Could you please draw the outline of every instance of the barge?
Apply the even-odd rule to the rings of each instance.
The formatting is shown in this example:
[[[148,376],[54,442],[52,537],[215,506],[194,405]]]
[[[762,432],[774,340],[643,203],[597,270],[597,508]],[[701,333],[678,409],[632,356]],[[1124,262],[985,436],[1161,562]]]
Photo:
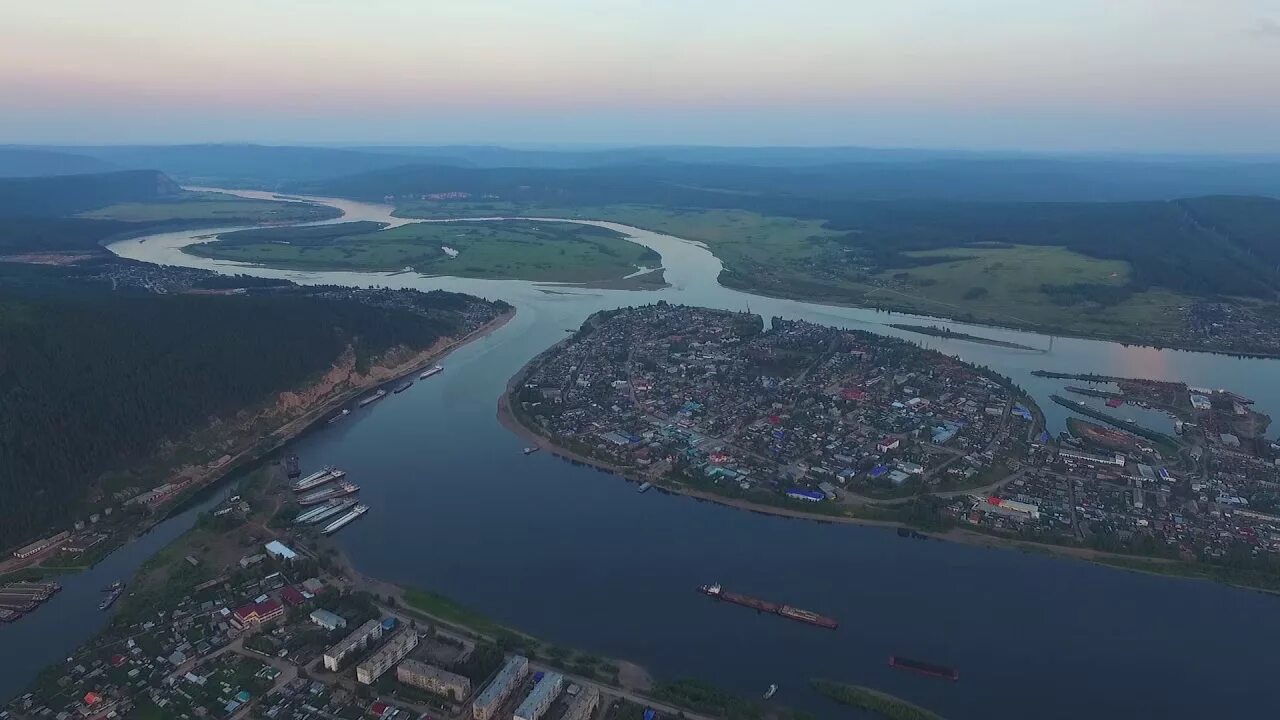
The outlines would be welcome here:
[[[332,486],[304,496],[298,499],[298,503],[303,506],[316,505],[331,499],[337,498],[356,493],[360,488],[356,485],[352,483],[344,481],[338,485]]]
[[[411,388],[414,383],[410,380],[403,383],[395,388],[393,391],[394,394],[399,394]]]
[[[444,368],[440,365],[435,365],[422,373],[419,377],[420,380],[426,379],[439,373],[443,371]]]
[[[358,407],[364,407],[387,396],[387,391],[384,389],[380,389],[375,392],[359,400],[357,404]]]
[[[320,486],[329,482],[343,478],[346,474],[345,471],[340,470],[333,467],[327,467],[295,482],[292,487],[294,492],[303,492]]]
[[[363,515],[370,509],[367,505],[359,504],[348,512],[324,527],[321,531],[322,534],[329,535],[336,532]]]
[[[839,624],[837,620],[811,611],[769,601],[746,595],[723,590],[719,583],[708,585],[699,586],[700,592],[714,599],[731,603],[754,609],[760,612],[774,614],[789,619],[833,630],[837,629]]]
[[[959,677],[958,670],[950,667],[896,656],[889,656],[889,665],[896,669],[900,669],[958,682]]]

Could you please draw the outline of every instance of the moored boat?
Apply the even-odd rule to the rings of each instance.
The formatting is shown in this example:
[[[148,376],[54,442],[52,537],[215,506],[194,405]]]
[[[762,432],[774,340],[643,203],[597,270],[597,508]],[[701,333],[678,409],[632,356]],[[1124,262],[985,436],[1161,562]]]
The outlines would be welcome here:
[[[329,535],[339,530],[360,517],[369,510],[368,505],[359,504],[343,515],[325,526],[321,531],[322,534]]]
[[[298,503],[303,506],[316,505],[331,499],[353,494],[359,491],[359,486],[345,481],[340,484],[328,487],[301,497],[298,499]]]
[[[387,395],[387,391],[384,389],[378,389],[377,391],[359,400],[357,404],[358,407],[364,407],[374,402],[383,398]]]
[[[419,379],[426,379],[443,371],[444,368],[440,365],[436,365],[420,374]]]
[[[346,472],[332,467],[325,468],[297,481],[292,487],[294,492],[303,492],[345,477]]]

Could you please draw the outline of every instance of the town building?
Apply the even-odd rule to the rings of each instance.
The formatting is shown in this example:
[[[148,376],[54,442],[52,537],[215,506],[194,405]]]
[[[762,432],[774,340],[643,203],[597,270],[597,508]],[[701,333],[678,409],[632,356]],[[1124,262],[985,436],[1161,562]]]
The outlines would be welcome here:
[[[564,679],[561,674],[554,672],[547,672],[537,683],[529,694],[516,710],[513,715],[513,720],[539,720],[559,695],[563,686]]]
[[[382,638],[382,627],[379,620],[375,619],[366,622],[341,641],[325,652],[323,658],[324,667],[329,671],[336,672],[340,669],[342,661],[352,653],[364,650],[371,642]]]
[[[586,687],[571,701],[560,720],[590,720],[599,704],[600,692],[594,687]]]
[[[36,541],[13,552],[14,558],[23,559],[35,555],[67,539],[71,534],[67,531],[63,531],[51,537]]]
[[[284,615],[284,606],[278,601],[274,599],[267,599],[261,601],[247,604],[238,608],[232,612],[230,620],[232,625],[238,629],[242,630],[272,621]]]
[[[428,664],[409,659],[398,664],[395,677],[401,682],[443,697],[451,698],[458,703],[471,694],[471,684],[468,678]]]
[[[1124,467],[1126,460],[1123,454],[1104,455],[1067,448],[1059,448],[1058,457],[1065,462],[1084,462],[1101,465],[1110,465],[1120,467]]]
[[[276,540],[273,540],[265,545],[265,549],[270,556],[279,560],[290,561],[297,558],[297,554],[294,550]]]
[[[524,678],[528,674],[529,662],[525,656],[515,655],[508,659],[490,683],[473,702],[472,707],[474,720],[491,720],[497,710]]]
[[[310,619],[317,625],[330,631],[345,628],[347,624],[346,620],[340,616],[334,613],[324,609],[317,609],[310,614]]]
[[[407,656],[418,645],[419,639],[415,629],[403,627],[390,637],[386,643],[357,667],[356,677],[359,682],[368,685],[373,683],[388,670]]]

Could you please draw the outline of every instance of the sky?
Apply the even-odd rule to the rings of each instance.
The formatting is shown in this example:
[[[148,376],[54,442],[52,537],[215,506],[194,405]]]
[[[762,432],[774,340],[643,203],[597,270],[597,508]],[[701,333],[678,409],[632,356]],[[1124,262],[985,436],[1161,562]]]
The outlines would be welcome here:
[[[398,144],[506,143],[579,144],[841,145],[1019,150],[1226,153],[1280,153],[1280,0],[482,0],[55,0],[0,0],[0,143],[76,144],[211,142]]]

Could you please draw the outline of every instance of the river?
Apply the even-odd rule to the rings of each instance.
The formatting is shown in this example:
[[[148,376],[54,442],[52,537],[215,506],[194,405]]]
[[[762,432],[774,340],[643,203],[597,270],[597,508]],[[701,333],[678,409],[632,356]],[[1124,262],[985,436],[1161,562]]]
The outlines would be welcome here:
[[[110,248],[121,257],[305,282],[449,289],[512,302],[519,311],[504,328],[455,352],[445,362],[446,371],[294,443],[306,469],[335,463],[362,486],[370,515],[336,537],[360,571],[397,583],[434,589],[499,621],[564,646],[644,664],[659,678],[697,677],[751,696],[779,683],[777,701],[814,712],[819,717],[861,717],[837,708],[807,690],[813,676],[866,685],[909,699],[952,719],[1252,716],[1280,704],[1280,686],[1270,680],[1274,647],[1280,644],[1280,599],[1198,581],[1135,574],[1062,558],[933,541],[900,540],[890,529],[783,519],[651,491],[638,496],[633,485],[545,454],[522,456],[521,441],[498,424],[495,409],[506,382],[530,358],[575,329],[592,311],[662,300],[804,319],[909,338],[1009,375],[1039,400],[1053,430],[1062,429],[1068,411],[1047,400],[1067,383],[1029,375],[1036,369],[1184,380],[1196,385],[1227,387],[1257,400],[1263,412],[1280,408],[1280,361],[1124,346],[1113,343],[1056,337],[1049,352],[1013,350],[885,328],[884,322],[943,324],[956,330],[1047,349],[1051,338],[1032,334],[852,308],[842,308],[744,294],[719,285],[720,262],[702,244],[611,223],[596,223],[624,233],[660,254],[670,288],[654,291],[592,290],[516,282],[415,275],[282,271],[196,257],[179,248],[215,231],[176,232],[118,243]],[[0,699],[19,690],[42,663],[58,660],[102,624],[89,601],[50,606],[0,632]],[[816,610],[842,620],[834,633],[714,603],[694,591],[703,582]],[[941,662],[960,668],[962,681],[951,683],[895,671],[886,662],[894,654]],[[110,572],[125,575],[158,547],[151,537],[112,556]],[[389,207],[345,201],[342,220],[389,220]],[[94,599],[108,571],[68,579],[64,599],[81,583]],[[177,530],[191,513],[170,521]]]

